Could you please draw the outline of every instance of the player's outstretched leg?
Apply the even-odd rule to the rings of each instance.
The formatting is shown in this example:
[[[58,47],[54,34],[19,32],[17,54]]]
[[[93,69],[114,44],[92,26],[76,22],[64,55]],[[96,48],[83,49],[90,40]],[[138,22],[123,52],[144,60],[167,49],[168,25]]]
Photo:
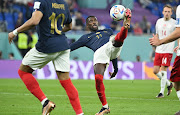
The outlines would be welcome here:
[[[173,85],[171,82],[170,86],[167,86],[168,92],[167,91],[167,96],[169,96],[172,91]]]
[[[43,106],[43,115],[47,115],[55,108],[55,104],[48,100],[45,95],[42,91],[37,81],[31,73],[28,73],[23,71],[19,69],[18,72],[19,75],[22,80],[26,86],[29,91],[36,97],[37,97],[42,104]]]
[[[132,14],[130,9],[128,8],[127,8],[124,15],[124,20],[123,25],[125,29],[129,29],[130,27],[131,18]]]
[[[127,36],[128,32],[129,27],[130,29],[131,15],[131,10],[127,8],[125,13],[124,18],[123,27],[121,27],[121,29],[119,33],[117,33],[117,35],[115,37],[115,43],[114,41],[113,46],[117,47],[121,47],[124,41]]]
[[[42,111],[42,115],[49,115],[52,110],[54,110],[55,106],[56,108],[55,103],[51,102],[53,101],[46,100],[43,105]]]

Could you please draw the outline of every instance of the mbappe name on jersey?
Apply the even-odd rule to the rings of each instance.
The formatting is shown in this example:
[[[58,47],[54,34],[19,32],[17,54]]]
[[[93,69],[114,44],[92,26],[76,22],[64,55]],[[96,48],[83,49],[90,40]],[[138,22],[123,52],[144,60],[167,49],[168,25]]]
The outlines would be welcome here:
[[[52,3],[52,8],[65,10],[65,8],[64,4],[62,4]]]

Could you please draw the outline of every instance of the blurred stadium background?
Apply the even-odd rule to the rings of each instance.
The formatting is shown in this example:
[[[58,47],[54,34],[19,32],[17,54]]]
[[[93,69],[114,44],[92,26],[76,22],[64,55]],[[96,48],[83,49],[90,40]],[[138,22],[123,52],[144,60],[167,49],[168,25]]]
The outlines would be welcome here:
[[[176,112],[179,108],[178,104],[179,102],[175,93],[175,90],[168,98],[156,99],[155,97],[159,90],[159,82],[157,77],[153,73],[153,66],[154,48],[149,45],[148,39],[152,37],[152,33],[155,33],[155,24],[157,19],[162,17],[162,9],[165,4],[171,4],[173,7],[173,13],[172,18],[175,18],[176,7],[180,4],[180,0],[66,0],[69,6],[71,12],[73,23],[73,30],[66,33],[69,43],[76,41],[81,36],[87,32],[85,26],[85,20],[87,16],[92,15],[96,16],[99,21],[99,29],[108,28],[112,28],[115,34],[119,31],[122,25],[122,22],[113,22],[109,15],[109,11],[112,6],[116,4],[121,4],[131,9],[132,11],[132,22],[127,39],[125,41],[119,60],[118,65],[119,71],[116,77],[111,80],[105,80],[107,98],[111,108],[111,115],[170,115]],[[34,46],[38,38],[35,28],[27,32],[22,33],[21,35],[14,39],[14,43],[9,46],[8,39],[8,33],[21,25],[30,18],[33,11],[33,4],[34,0],[0,0],[0,79],[0,103],[0,115],[37,115],[41,113],[39,102],[30,94],[18,76],[17,71],[20,65],[22,58],[27,51]],[[93,58],[93,51],[83,47],[75,51],[71,52],[71,68],[70,75],[71,79],[94,79],[93,64],[92,60]],[[38,80],[41,87],[48,97],[57,103],[57,107],[53,114],[59,114],[60,111],[62,115],[72,115],[73,111],[68,102],[68,98],[64,90],[59,84],[57,80]],[[95,114],[101,108],[95,89],[95,85],[93,80],[72,80],[79,92],[81,102],[84,112],[88,115]],[[38,79],[58,79],[51,62],[47,66],[34,72],[34,76]],[[111,64],[105,73],[104,79],[109,79],[108,71],[114,71]],[[168,70],[168,78],[172,67],[171,65]],[[174,61],[175,53],[173,56],[172,62]],[[8,79],[10,78],[18,78],[16,79]],[[20,45],[24,43],[27,45]],[[121,80],[114,80],[116,79],[123,79]]]
[[[152,36],[152,33],[155,33],[155,24],[157,19],[163,17],[162,12],[164,4],[171,4],[173,7],[173,13],[172,18],[175,18],[175,14],[176,8],[180,1],[178,0],[119,0],[66,0],[69,6],[70,11],[72,16],[73,26],[73,30],[66,33],[69,43],[71,43],[75,41],[81,36],[87,32],[85,25],[85,20],[87,16],[92,15],[96,16],[99,21],[99,29],[108,28],[112,28],[115,34],[119,31],[122,25],[122,22],[116,22],[111,19],[109,15],[109,11],[112,6],[116,4],[121,4],[131,9],[132,11],[132,22],[131,27],[127,38],[124,44],[120,57],[118,57],[119,61],[119,69],[122,74],[118,74],[116,78],[119,79],[157,79],[155,75],[154,76],[152,72],[154,53],[153,47],[149,45],[148,39]],[[0,63],[1,73],[5,73],[0,75],[1,78],[11,77],[14,78],[19,78],[15,70],[11,75],[7,75],[6,68],[11,64],[12,69],[15,68],[17,69],[23,57],[28,50],[33,47],[36,42],[38,38],[36,33],[35,28],[27,32],[22,33],[14,40],[14,44],[9,45],[7,39],[8,33],[21,25],[30,18],[33,11],[33,4],[34,0],[1,0],[0,7],[0,59],[1,59]],[[71,53],[71,65],[72,71],[76,71],[77,73],[72,72],[71,78],[76,79],[93,79],[93,71],[92,66],[93,52],[87,48],[84,47],[72,52]],[[50,76],[53,75],[52,79],[56,78],[55,77],[55,73],[49,72]],[[37,76],[41,76],[42,72],[46,76],[42,69],[39,75],[37,71]],[[109,71],[112,71],[112,66],[110,64]],[[48,64],[50,69],[53,64]],[[172,63],[175,57],[175,53],[173,56]],[[3,63],[7,63],[7,67],[5,65],[5,68]],[[36,77],[43,79],[47,77]],[[108,79],[108,71],[107,73],[107,77],[104,77]],[[21,44],[26,44],[25,46]],[[82,75],[83,77],[79,77]]]

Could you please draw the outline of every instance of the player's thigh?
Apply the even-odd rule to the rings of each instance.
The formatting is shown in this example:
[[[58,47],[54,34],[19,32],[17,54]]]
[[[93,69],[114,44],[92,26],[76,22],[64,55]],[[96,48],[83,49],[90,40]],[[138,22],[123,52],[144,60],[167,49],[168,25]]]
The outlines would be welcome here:
[[[174,88],[177,90],[175,91],[179,91],[180,89],[180,81],[178,82],[174,82]]]
[[[168,67],[169,66],[161,66],[161,71],[167,71]]]
[[[107,64],[96,63],[94,66],[94,72],[95,74],[99,74],[104,75],[105,69],[106,71],[106,66]]]
[[[69,49],[64,51],[59,52],[57,56],[54,58],[53,62],[55,70],[61,72],[69,72],[70,70],[70,50]]]
[[[105,64],[109,64],[111,55],[111,48],[109,47],[110,43],[110,42],[107,43],[103,45],[103,46],[96,50],[94,54],[93,61],[94,64],[92,65],[98,64],[96,63]]]
[[[32,73],[34,71],[31,67],[21,64],[19,68],[20,70],[28,73]]]
[[[180,82],[180,56],[176,56],[175,60],[173,64],[172,70],[171,71],[170,80],[173,82]]]
[[[24,57],[22,61],[22,64],[26,66],[28,66],[34,70],[39,69],[41,69],[43,67],[52,60],[50,55],[48,54],[37,51],[35,47],[31,49]]]
[[[69,76],[69,72],[66,72],[56,71],[57,75],[59,80],[66,80],[70,78]]]
[[[163,54],[162,60],[162,64],[160,65],[164,66],[168,66],[166,67],[170,66],[170,64],[173,54],[167,53],[165,54]]]
[[[111,49],[111,55],[110,60],[115,59],[120,56],[121,50],[122,50],[122,46],[120,47],[116,47],[112,46]]]
[[[162,55],[159,53],[155,53],[154,64],[154,66],[161,66],[162,59]]]

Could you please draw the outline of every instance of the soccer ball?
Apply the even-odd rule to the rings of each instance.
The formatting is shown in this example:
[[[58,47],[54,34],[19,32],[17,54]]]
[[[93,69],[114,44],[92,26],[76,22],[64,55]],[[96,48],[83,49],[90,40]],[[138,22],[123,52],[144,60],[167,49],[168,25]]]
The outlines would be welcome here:
[[[115,21],[119,21],[124,19],[125,7],[122,5],[114,5],[110,10],[110,17]]]

